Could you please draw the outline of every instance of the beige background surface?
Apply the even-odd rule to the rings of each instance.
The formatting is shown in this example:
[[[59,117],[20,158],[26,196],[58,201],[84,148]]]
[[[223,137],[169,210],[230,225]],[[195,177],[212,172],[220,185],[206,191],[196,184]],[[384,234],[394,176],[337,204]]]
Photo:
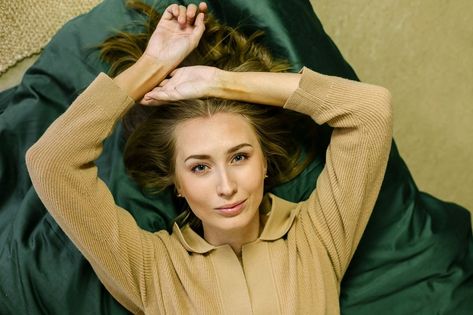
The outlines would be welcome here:
[[[471,18],[473,11],[473,0],[444,1],[440,0],[399,0],[395,1],[379,0],[311,0],[313,5],[326,30],[362,80],[387,87],[393,95],[395,122],[394,135],[401,154],[409,167],[420,189],[445,200],[456,202],[471,210],[473,209],[473,25]]]
[[[473,0],[444,1],[438,0],[400,0],[396,1],[378,0],[312,0],[313,5],[326,30],[363,81],[379,84],[391,90],[394,101],[395,125],[395,138],[402,156],[406,161],[420,189],[428,192],[442,199],[456,202],[472,210],[473,206],[473,24],[469,20],[473,10]],[[0,77],[0,91],[17,83],[25,68],[31,64],[34,58],[25,61]]]
[[[66,21],[84,12],[88,11],[96,5],[100,0],[63,0],[59,1],[51,0],[0,0],[0,74],[6,71],[10,67],[14,65],[20,60],[29,57],[34,53],[39,53],[44,46],[63,24]]]

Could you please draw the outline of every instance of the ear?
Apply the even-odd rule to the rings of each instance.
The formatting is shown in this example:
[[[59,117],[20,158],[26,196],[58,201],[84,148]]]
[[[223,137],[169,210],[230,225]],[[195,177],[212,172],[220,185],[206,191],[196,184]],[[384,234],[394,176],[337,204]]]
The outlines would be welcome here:
[[[175,189],[175,194],[178,198],[182,198],[180,197],[184,198],[184,197],[179,190]]]
[[[182,197],[181,189],[180,186],[177,181],[174,181],[174,192],[176,196],[181,197]]]

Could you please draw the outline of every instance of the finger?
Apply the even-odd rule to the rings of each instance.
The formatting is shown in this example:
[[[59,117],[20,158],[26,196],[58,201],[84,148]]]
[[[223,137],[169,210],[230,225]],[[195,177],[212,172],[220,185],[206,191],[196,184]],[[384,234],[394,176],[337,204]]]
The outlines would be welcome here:
[[[163,103],[163,102],[171,100],[170,95],[167,93],[163,91],[151,91],[144,95],[144,96],[141,101],[142,102],[146,104],[152,104]]]
[[[186,7],[182,5],[179,5],[179,14],[178,19],[177,19],[179,24],[184,25],[186,22]]]
[[[177,4],[172,4],[166,9],[163,15],[163,18],[170,20],[171,19],[175,16],[178,16],[179,10],[179,8]]]
[[[195,20],[195,27],[194,31],[197,36],[202,36],[205,30],[204,15],[203,11],[202,13],[201,11],[197,16]],[[200,40],[200,37],[199,38]]]
[[[146,99],[161,100],[168,100],[170,96],[169,91],[165,90],[166,89],[161,87],[157,87],[145,94],[144,98]]]
[[[163,101],[160,101],[152,99],[150,100],[142,100],[139,102],[141,105],[150,106],[157,106],[167,103]]]
[[[179,15],[180,10],[179,9],[179,5],[177,4],[173,4],[172,12],[174,17],[178,17]]]
[[[197,6],[195,4],[191,4],[189,5],[188,5],[186,14],[187,18],[187,24],[192,25],[194,24],[194,22],[197,10]]]
[[[162,101],[148,97],[146,94],[139,102],[139,104],[147,106],[154,106],[161,105],[165,103],[166,102]]]
[[[206,12],[208,7],[207,8],[207,4],[204,2],[200,2],[199,5],[199,11],[202,12]]]
[[[168,83],[169,81],[169,79],[164,79],[164,80],[160,82],[158,86],[161,87],[162,87]]]

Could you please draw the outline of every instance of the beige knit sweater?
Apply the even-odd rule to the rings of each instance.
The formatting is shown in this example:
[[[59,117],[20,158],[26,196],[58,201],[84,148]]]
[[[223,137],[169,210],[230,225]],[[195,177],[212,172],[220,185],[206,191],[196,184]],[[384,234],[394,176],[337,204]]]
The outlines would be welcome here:
[[[97,169],[94,162],[102,152],[102,142],[112,131],[116,122],[134,102],[105,75],[101,74],[61,117],[56,120],[41,138],[27,153],[27,164],[35,189],[50,213],[91,264],[100,279],[115,298],[133,313],[145,314],[339,314],[340,283],[364,230],[377,197],[384,174],[392,137],[390,95],[384,88],[323,75],[305,68],[299,87],[287,101],[286,108],[310,115],[318,124],[327,123],[335,128],[326,155],[326,164],[317,181],[317,188],[306,201],[295,204],[272,195],[272,210],[260,238],[243,246],[241,262],[228,245],[213,247],[188,227],[181,230],[176,226],[171,234],[165,231],[150,233],[139,228],[130,214],[116,205],[108,188],[97,176]]]

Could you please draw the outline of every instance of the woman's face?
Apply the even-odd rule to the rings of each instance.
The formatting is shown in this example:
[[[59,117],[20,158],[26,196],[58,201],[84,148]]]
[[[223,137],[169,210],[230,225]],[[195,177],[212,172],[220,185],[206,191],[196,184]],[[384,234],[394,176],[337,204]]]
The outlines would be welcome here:
[[[238,114],[226,113],[218,113],[209,118],[194,118],[179,124],[175,129],[176,143],[176,156],[175,181],[178,192],[185,198],[194,214],[202,221],[205,237],[212,235],[213,239],[221,233],[244,231],[251,223],[258,222],[259,208],[263,195],[266,170],[266,161],[254,129],[244,117]]]

